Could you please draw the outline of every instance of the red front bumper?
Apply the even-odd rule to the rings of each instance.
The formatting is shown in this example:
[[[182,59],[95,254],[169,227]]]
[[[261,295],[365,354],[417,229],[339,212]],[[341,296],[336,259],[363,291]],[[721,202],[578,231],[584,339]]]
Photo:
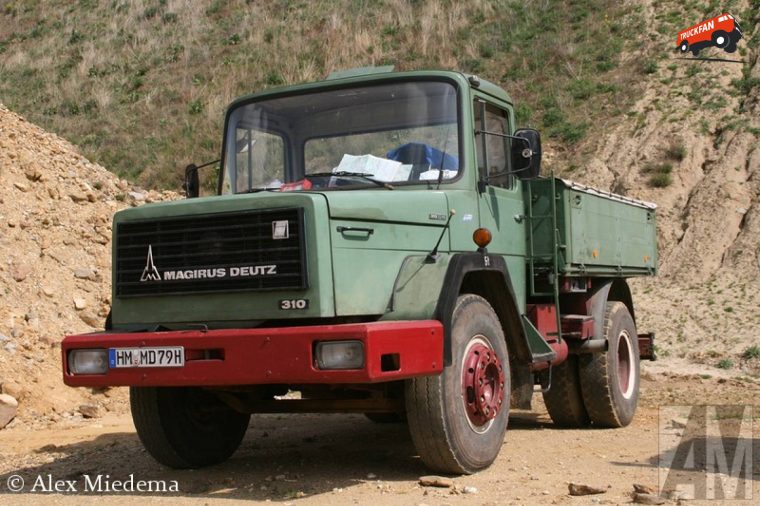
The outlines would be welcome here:
[[[439,321],[423,320],[259,329],[237,329],[126,333],[109,332],[68,336],[62,342],[63,377],[66,384],[72,386],[217,386],[222,385],[372,383],[440,373],[443,368],[443,327]],[[74,375],[69,372],[68,353],[74,349],[152,347],[158,346],[182,346],[185,350],[185,366],[169,368],[126,368],[110,369],[102,375]],[[337,340],[358,340],[364,343],[365,368],[350,370],[321,370],[317,368],[314,355],[315,342]]]

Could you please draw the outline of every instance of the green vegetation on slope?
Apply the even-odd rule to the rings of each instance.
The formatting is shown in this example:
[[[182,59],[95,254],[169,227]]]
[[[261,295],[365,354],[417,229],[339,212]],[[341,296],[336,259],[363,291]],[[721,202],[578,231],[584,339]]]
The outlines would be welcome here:
[[[64,2],[32,0],[4,3],[0,15],[0,99],[12,109],[79,145],[86,156],[120,175],[150,186],[177,186],[184,164],[214,159],[218,156],[224,107],[234,97],[268,87],[321,79],[333,70],[368,65],[394,64],[397,69],[446,68],[475,73],[503,85],[518,102],[518,123],[538,127],[559,148],[573,148],[624,111],[632,99],[631,82],[644,79],[658,68],[655,61],[621,63],[620,52],[633,35],[629,25],[641,19],[641,8],[613,0],[540,1],[500,0],[338,0],[331,2],[289,0],[196,2],[173,0],[83,0]]]

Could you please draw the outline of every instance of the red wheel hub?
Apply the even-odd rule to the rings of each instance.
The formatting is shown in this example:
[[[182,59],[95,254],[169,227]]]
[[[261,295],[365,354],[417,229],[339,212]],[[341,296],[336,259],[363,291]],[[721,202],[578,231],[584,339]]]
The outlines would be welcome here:
[[[503,367],[494,350],[483,343],[477,342],[470,346],[464,358],[462,382],[466,410],[469,420],[476,426],[482,426],[497,416],[502,406],[504,398],[504,376]]]

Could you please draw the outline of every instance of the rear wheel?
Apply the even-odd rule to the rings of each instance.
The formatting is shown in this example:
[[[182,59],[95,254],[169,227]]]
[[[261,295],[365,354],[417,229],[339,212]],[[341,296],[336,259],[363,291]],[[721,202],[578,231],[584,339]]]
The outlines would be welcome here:
[[[684,41],[680,44],[679,49],[681,53],[685,53],[688,52],[689,48],[689,45],[687,41]]]
[[[639,367],[640,361],[637,335],[635,325],[627,308],[622,302],[610,301],[606,306],[604,325],[604,335],[608,343],[606,352],[579,356],[579,374],[584,404],[592,424],[602,427],[620,427],[628,425],[632,420],[637,406],[639,391]]]
[[[585,408],[578,371],[578,357],[571,355],[561,364],[552,368],[552,379],[550,389],[543,393],[543,399],[552,420],[558,426],[575,428],[588,426],[590,422],[589,416]]]
[[[410,433],[422,460],[428,467],[436,471],[455,474],[472,473],[489,466],[499,453],[507,426],[510,400],[510,382],[509,359],[503,331],[494,310],[486,300],[474,294],[465,294],[458,297],[453,313],[451,339],[453,362],[440,375],[414,378],[406,382],[405,400]]]
[[[719,48],[724,48],[730,44],[731,40],[729,36],[725,31],[718,31],[712,34],[712,40],[713,44]]]
[[[130,402],[133,420],[139,437],[145,448],[158,462],[173,468],[196,468],[220,463],[230,457],[238,448],[247,429],[250,415],[237,412],[225,404],[210,392],[199,388],[188,387],[168,388],[146,387],[130,387]]]

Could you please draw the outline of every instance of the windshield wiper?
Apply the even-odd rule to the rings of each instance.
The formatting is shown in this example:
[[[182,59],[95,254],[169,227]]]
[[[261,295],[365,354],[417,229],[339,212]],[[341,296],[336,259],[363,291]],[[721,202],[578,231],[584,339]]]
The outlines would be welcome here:
[[[334,176],[341,177],[356,177],[370,182],[378,186],[393,190],[394,188],[391,184],[374,179],[372,174],[367,174],[354,172],[342,171],[336,172],[326,172],[306,174],[304,176],[305,178],[320,177],[330,177]]]
[[[240,194],[246,194],[262,192],[264,191],[277,192],[279,191],[279,188],[267,187],[263,188],[254,188],[240,192],[237,193]]]

